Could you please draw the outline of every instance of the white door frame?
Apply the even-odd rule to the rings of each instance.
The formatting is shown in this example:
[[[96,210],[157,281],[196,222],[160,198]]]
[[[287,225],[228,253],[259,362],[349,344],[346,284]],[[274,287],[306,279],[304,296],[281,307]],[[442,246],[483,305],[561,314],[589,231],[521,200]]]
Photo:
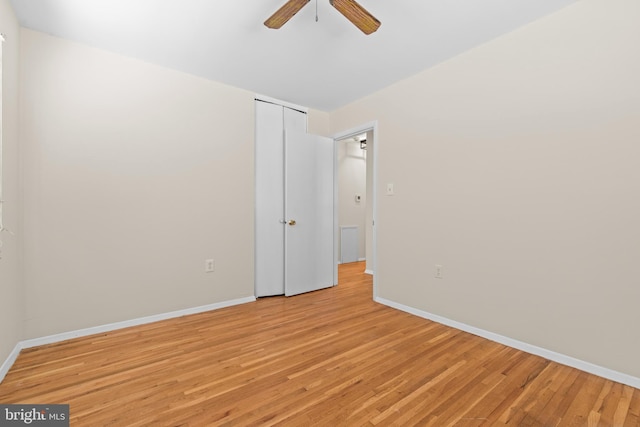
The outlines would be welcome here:
[[[377,165],[379,140],[378,135],[378,121],[372,121],[344,131],[339,132],[333,135],[335,153],[338,152],[337,144],[342,140],[362,134],[371,131],[373,135],[371,143],[372,149],[368,155],[373,155],[372,164],[372,207],[372,213],[373,225],[372,232],[373,236],[372,241],[372,258],[371,262],[373,273],[373,298],[377,299],[377,276],[376,272],[377,268],[377,192]],[[334,164],[334,284],[338,284],[338,238],[339,234],[338,201],[338,176],[337,153],[334,157],[335,166]]]

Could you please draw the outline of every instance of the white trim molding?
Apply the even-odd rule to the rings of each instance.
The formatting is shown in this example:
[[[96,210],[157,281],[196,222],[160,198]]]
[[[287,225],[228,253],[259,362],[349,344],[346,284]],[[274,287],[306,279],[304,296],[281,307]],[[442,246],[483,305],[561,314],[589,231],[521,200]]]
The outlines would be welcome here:
[[[607,379],[633,387],[640,389],[640,378],[606,368],[559,353],[533,345],[507,337],[459,322],[437,315],[382,298],[374,297],[374,301],[387,306],[469,333],[540,357]]]
[[[0,383],[3,381],[6,375],[17,359],[22,349],[21,342],[19,342],[14,348],[7,358],[0,367]]]
[[[155,315],[124,321],[99,326],[68,332],[22,341],[23,348],[30,348],[43,345],[55,343],[75,338],[87,336],[145,324],[151,323],[178,317],[210,311],[256,301],[256,297],[247,297],[239,299],[227,301],[191,308]]]
[[[68,340],[81,337],[93,335],[116,330],[160,321],[219,309],[257,301],[255,296],[251,296],[243,298],[216,303],[180,310],[124,321],[67,332],[18,342],[13,350],[0,368],[0,382],[2,381],[16,360],[21,350]]]

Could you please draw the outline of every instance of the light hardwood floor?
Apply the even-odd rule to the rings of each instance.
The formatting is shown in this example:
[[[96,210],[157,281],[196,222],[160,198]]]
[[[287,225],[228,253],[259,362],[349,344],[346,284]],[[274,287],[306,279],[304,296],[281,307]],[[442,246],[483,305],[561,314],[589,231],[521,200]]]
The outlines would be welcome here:
[[[369,425],[426,426],[640,426],[640,390],[610,381],[372,302],[371,277],[363,274],[364,264],[358,262],[340,267],[340,286],[291,298],[277,297],[261,299],[257,302],[87,337],[23,351],[0,387],[0,403],[70,403],[71,426],[270,426],[352,426]]]

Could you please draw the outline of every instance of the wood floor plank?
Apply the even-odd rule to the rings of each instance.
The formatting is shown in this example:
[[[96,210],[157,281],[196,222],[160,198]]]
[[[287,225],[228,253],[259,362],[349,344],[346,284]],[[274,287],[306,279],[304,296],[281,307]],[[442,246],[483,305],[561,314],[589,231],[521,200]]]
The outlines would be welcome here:
[[[268,297],[251,303],[90,336],[22,351],[0,387],[0,403],[69,403],[72,426],[414,426],[551,426],[638,427],[640,418],[640,390],[619,384],[373,302],[371,276],[364,274],[364,262],[340,265],[339,286],[294,297]]]
[[[584,384],[576,398],[570,403],[561,420],[561,425],[572,427],[578,427],[588,425],[588,418],[591,410],[605,385],[608,383],[605,379],[584,373],[582,375],[585,379]]]
[[[635,390],[629,406],[629,411],[625,420],[624,427],[630,427],[634,426],[635,427],[640,426],[640,390],[636,389]]]

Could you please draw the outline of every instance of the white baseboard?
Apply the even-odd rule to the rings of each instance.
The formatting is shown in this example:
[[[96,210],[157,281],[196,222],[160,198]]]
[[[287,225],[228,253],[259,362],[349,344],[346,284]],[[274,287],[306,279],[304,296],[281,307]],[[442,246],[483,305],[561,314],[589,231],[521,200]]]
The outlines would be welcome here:
[[[351,261],[344,263],[340,260],[337,263],[338,265],[347,264],[354,262],[362,262],[366,261],[366,258],[360,258],[356,261]]]
[[[619,372],[549,350],[478,328],[459,322],[440,316],[394,302],[383,298],[375,297],[374,300],[379,303],[444,325],[452,327],[525,352],[536,355],[567,366],[571,367],[617,382],[636,388],[640,389],[640,378]]]
[[[165,313],[124,321],[99,326],[68,332],[22,341],[23,348],[29,348],[58,342],[80,337],[92,335],[111,331],[155,322],[178,317],[205,312],[255,301],[256,297],[248,297],[239,299],[227,301]]]
[[[22,349],[21,342],[18,342],[12,351],[4,362],[0,367],[0,384],[8,372],[15,362],[19,354]]]
[[[373,270],[366,269],[364,272],[365,274],[372,275],[374,274]]]
[[[9,356],[5,361],[0,368],[0,383],[14,363],[22,349],[30,348],[59,342],[75,338],[107,332],[134,326],[142,325],[168,319],[194,314],[205,312],[256,301],[255,296],[243,298],[215,303],[207,305],[154,315],[140,318],[72,331],[18,342]]]

